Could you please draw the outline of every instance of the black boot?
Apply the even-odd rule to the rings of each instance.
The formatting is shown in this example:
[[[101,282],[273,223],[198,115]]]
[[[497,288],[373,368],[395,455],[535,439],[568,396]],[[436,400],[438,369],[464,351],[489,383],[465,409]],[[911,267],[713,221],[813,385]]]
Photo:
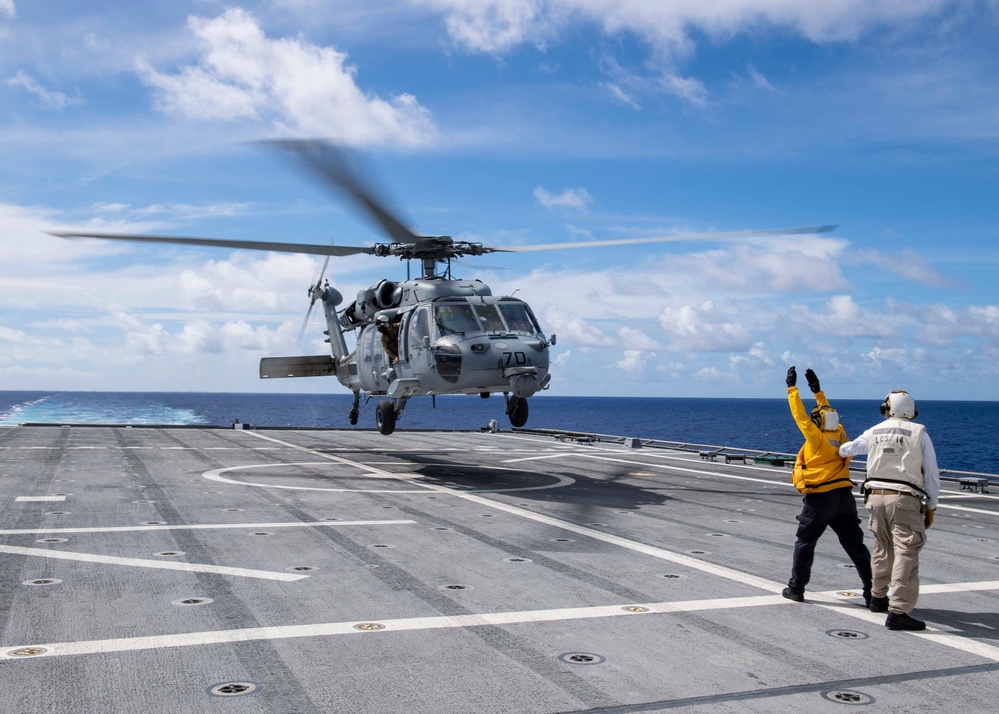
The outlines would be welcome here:
[[[804,602],[804,590],[787,587],[782,590],[782,596],[787,599],[797,602]]]
[[[888,596],[882,597],[871,596],[868,602],[868,606],[871,612],[880,613],[888,612],[889,600]]]
[[[886,620],[885,625],[888,629],[899,631],[903,630],[910,631],[924,631],[926,626],[925,622],[916,619],[907,614],[903,614],[889,613]]]

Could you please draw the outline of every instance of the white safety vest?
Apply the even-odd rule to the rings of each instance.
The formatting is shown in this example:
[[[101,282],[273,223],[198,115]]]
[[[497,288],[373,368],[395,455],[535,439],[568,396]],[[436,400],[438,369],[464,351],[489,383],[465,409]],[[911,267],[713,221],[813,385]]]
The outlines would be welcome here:
[[[911,484],[922,491],[924,484],[922,449],[921,447],[925,426],[902,419],[893,418],[887,420],[870,430],[868,439],[867,482],[868,488],[896,488],[899,482]]]

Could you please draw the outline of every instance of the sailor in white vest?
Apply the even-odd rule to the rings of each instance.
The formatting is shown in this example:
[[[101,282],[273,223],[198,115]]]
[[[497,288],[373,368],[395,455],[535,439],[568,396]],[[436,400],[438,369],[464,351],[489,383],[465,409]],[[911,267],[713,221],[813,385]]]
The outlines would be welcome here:
[[[839,453],[843,458],[867,453],[867,476],[863,488],[870,517],[869,526],[875,537],[875,546],[872,555],[872,583],[871,612],[888,612],[885,626],[893,630],[924,630],[926,623],[910,616],[919,595],[918,558],[926,539],[925,531],[932,524],[939,495],[940,479],[934,447],[924,426],[912,421],[918,414],[913,398],[904,390],[896,390],[886,396],[880,408],[885,421],[867,430],[856,439],[840,446]],[[889,600],[889,582],[894,583]]]

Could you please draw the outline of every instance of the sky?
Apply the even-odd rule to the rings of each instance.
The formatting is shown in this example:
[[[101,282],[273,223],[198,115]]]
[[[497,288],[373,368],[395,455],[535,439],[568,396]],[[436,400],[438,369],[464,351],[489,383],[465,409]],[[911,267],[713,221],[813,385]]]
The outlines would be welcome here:
[[[874,399],[901,387],[920,399],[999,399],[999,0],[269,0],[261,2],[0,0],[0,390],[341,392],[335,379],[258,380],[260,357],[327,352],[319,318],[298,338],[321,260],[300,255],[60,239],[46,231],[90,230],[365,246],[384,239],[377,229],[330,188],[260,142],[272,138],[325,138],[352,149],[377,193],[417,232],[504,246],[837,224],[835,232],[483,256],[463,260],[453,272],[528,301],[548,334],[557,334],[549,395],[782,398],[787,367],[814,368],[830,398]],[[347,297],[383,278],[404,280],[407,266],[395,259],[354,256],[332,260],[326,276]]]

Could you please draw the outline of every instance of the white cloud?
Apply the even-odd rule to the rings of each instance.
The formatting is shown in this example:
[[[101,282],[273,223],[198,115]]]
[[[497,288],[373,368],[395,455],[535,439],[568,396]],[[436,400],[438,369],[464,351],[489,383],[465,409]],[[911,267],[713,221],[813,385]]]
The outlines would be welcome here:
[[[826,0],[820,3],[765,0],[672,0],[668,3],[661,0],[412,0],[418,4],[431,6],[445,13],[446,27],[453,40],[471,50],[490,53],[506,51],[520,44],[554,40],[557,32],[578,24],[594,26],[609,37],[627,33],[641,37],[661,51],[673,55],[690,53],[693,40],[690,35],[699,32],[722,38],[762,27],[787,28],[815,42],[849,41],[876,27],[927,15],[953,4],[955,0]]]
[[[10,343],[22,343],[26,341],[27,337],[26,333],[20,330],[0,325],[0,341]]]
[[[445,22],[449,35],[458,43],[474,51],[489,53],[501,53],[525,42],[541,43],[548,31],[550,20],[545,14],[546,7],[538,0],[415,0],[419,4],[425,4],[446,11]]]
[[[776,90],[766,77],[762,74],[753,66],[749,65],[747,68],[747,72],[751,85],[756,88],[771,92],[775,92]]]
[[[542,318],[548,329],[548,334],[557,334],[559,338],[559,344],[567,344],[579,347],[583,349],[602,348],[616,345],[616,341],[578,315],[562,310],[547,310]]]
[[[100,214],[100,218],[90,220],[145,221],[153,217],[162,220],[187,220],[214,217],[230,217],[244,215],[254,208],[255,204],[247,202],[223,201],[219,202],[196,204],[150,204],[142,206],[133,206],[125,203],[105,202],[96,203],[90,206],[90,214]],[[111,219],[103,217],[111,215]]]
[[[656,353],[642,350],[625,350],[621,359],[615,363],[615,367],[625,372],[625,378],[631,380],[644,380],[648,378],[651,369],[655,366],[656,360]]]
[[[787,318],[787,327],[796,329],[799,334],[812,334],[817,339],[833,337],[848,338],[863,337],[886,338],[896,333],[900,322],[896,319],[891,319],[883,312],[864,312],[850,295],[838,295],[829,299],[824,305],[825,310],[820,312],[814,311],[803,305],[793,305],[789,308]]]
[[[853,250],[849,257],[851,261],[860,264],[869,264],[904,278],[936,288],[943,288],[948,286],[948,282],[941,276],[929,261],[911,249],[903,249],[898,256],[888,256],[875,248]]]
[[[308,304],[305,287],[316,271],[316,259],[307,255],[270,253],[252,254],[236,252],[228,260],[208,261],[196,268],[184,270],[179,277],[179,295],[183,306],[190,310],[268,313],[278,313],[301,310],[303,314]]]
[[[357,68],[347,64],[347,55],[331,47],[313,45],[301,38],[269,39],[256,21],[246,10],[234,8],[213,19],[190,17],[187,25],[200,41],[203,51],[200,61],[173,74],[159,71],[142,59],[136,65],[141,78],[155,91],[155,103],[161,110],[186,118],[209,121],[245,120],[266,122],[298,135],[332,137],[347,144],[418,146],[435,142],[437,131],[430,113],[412,95],[403,93],[387,100],[361,90],[356,81]]]
[[[555,194],[540,186],[533,191],[534,198],[545,208],[570,208],[580,210],[585,209],[588,204],[592,202],[592,197],[588,191],[584,188],[566,189],[559,194]]]
[[[674,292],[681,287],[703,291],[703,284],[710,285],[715,294],[733,291],[740,293],[755,293],[828,292],[848,289],[849,283],[840,270],[839,257],[848,244],[845,240],[812,236],[749,239],[714,250],[670,256],[662,260],[670,275],[669,279],[660,281],[663,286],[671,285]]]
[[[0,15],[5,15],[11,18],[16,17],[16,10],[14,0],[0,0]]]
[[[629,326],[623,326],[617,331],[620,338],[620,344],[628,350],[644,350],[649,351],[658,349],[659,345],[643,331]]]
[[[61,110],[68,106],[81,103],[80,98],[72,98],[63,93],[49,90],[23,71],[20,71],[6,81],[7,85],[24,90],[40,99],[48,107]]]
[[[612,97],[636,110],[641,109],[641,105],[634,97],[632,93],[628,92],[619,84],[615,82],[603,82],[599,84],[608,91]]]
[[[633,35],[647,44],[651,57],[640,72],[619,70],[609,72],[614,82],[602,85],[620,100],[638,108],[636,93],[657,92],[682,98],[693,106],[704,107],[708,102],[708,90],[699,80],[682,76],[677,67],[696,50],[694,37],[705,35],[721,41],[741,33],[757,32],[762,28],[788,30],[816,43],[852,41],[875,29],[930,15],[948,6],[957,4],[957,0],[824,0],[820,2],[796,2],[792,0],[669,0],[454,0],[410,0],[415,4],[431,7],[443,13],[448,34],[455,43],[473,52],[503,54],[527,43],[541,48],[571,36],[580,27],[593,28],[604,37],[618,39],[623,35]],[[750,67],[750,81],[760,89],[772,89],[765,77]]]
[[[720,308],[711,300],[706,300],[697,305],[665,305],[659,315],[659,322],[670,341],[670,349],[683,352],[722,352],[747,350],[753,342],[752,334],[745,324],[745,315],[737,317]]]

